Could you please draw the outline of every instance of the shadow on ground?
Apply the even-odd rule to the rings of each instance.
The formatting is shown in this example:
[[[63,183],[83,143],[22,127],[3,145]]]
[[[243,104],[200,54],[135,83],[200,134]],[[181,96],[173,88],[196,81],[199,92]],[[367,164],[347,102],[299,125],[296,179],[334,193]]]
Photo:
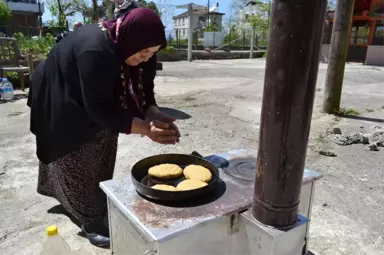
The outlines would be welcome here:
[[[374,118],[361,116],[349,115],[341,115],[340,117],[342,118],[358,120],[374,122],[379,123],[384,123],[384,119]]]
[[[167,114],[169,116],[179,120],[183,120],[191,118],[192,116],[182,111],[176,109],[164,107],[159,107],[159,110],[163,113]]]
[[[4,100],[0,100],[0,104],[4,104],[5,103],[17,101],[21,99],[26,99],[28,98],[28,94],[18,94],[14,96],[14,99],[8,101]]]
[[[82,225],[79,221],[72,216],[61,204],[58,204],[49,209],[47,212],[51,214],[59,214],[67,216],[71,221],[81,229]],[[86,237],[84,233],[81,231],[79,231],[78,235],[84,237]]]

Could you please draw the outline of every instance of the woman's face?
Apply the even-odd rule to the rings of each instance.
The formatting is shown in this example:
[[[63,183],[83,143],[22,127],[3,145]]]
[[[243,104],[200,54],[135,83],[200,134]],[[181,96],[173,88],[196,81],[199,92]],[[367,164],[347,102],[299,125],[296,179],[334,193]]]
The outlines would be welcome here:
[[[143,62],[145,62],[149,60],[153,55],[154,54],[160,49],[160,45],[158,46],[156,46],[144,49],[136,53],[130,57],[125,61],[127,65],[134,66],[136,66]]]

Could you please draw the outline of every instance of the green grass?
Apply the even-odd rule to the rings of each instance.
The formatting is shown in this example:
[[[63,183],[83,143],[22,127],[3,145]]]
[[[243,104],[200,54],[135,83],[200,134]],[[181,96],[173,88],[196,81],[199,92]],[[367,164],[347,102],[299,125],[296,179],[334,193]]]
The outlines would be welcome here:
[[[317,138],[316,139],[317,142],[322,144],[323,143],[325,142],[325,136],[323,134],[319,134]]]
[[[360,114],[361,113],[357,110],[352,108],[340,108],[338,112],[337,111],[336,115],[343,116],[359,116]]]

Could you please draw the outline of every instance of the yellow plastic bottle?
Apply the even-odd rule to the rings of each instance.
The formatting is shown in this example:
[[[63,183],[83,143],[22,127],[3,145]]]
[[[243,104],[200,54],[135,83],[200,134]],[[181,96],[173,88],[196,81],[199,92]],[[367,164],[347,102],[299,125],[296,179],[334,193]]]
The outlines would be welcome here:
[[[57,226],[53,225],[48,227],[47,227],[46,231],[47,235],[47,238],[45,243],[44,243],[41,255],[54,255],[52,254],[59,255],[67,255],[71,253],[71,251],[70,247],[64,239],[58,234],[58,230]]]
[[[57,226],[53,225],[48,227],[47,227],[46,231],[47,235],[47,237],[46,241],[43,246],[43,248],[40,254],[43,255],[92,255],[92,253],[87,251],[83,248],[81,248],[77,250],[72,250],[65,240],[59,235]]]

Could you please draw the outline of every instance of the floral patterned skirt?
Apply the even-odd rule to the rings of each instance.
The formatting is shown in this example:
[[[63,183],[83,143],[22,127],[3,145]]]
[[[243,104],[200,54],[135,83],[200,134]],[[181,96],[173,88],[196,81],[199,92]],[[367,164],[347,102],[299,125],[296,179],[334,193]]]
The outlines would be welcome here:
[[[102,130],[91,140],[76,150],[57,160],[46,165],[40,162],[39,166],[38,183],[37,193],[57,199],[67,211],[77,220],[82,224],[97,223],[102,223],[107,210],[106,197],[100,188],[99,183],[106,180],[112,179],[114,171],[117,150],[118,134],[113,134],[106,130]]]

